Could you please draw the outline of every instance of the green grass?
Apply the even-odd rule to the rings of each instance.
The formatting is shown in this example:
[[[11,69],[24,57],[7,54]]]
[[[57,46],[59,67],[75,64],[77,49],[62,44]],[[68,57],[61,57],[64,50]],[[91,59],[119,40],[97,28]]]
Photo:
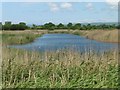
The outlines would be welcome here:
[[[63,51],[49,52],[45,52],[45,61],[41,60],[42,55],[40,53],[36,52],[26,51],[24,50],[3,48],[3,54],[4,52],[3,58],[3,62],[2,66],[3,70],[3,87],[6,88],[48,88],[46,87],[53,88],[117,88],[118,86],[118,65],[117,61],[118,59],[117,55],[118,55],[116,50],[108,52],[98,55],[97,54],[92,52],[90,53],[80,53],[72,51]]]

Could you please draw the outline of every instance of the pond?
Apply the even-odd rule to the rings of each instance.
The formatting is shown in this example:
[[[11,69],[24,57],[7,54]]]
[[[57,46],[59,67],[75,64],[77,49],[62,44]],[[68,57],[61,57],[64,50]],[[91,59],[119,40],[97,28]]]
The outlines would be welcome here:
[[[119,46],[115,43],[110,43],[100,42],[93,40],[91,40],[81,36],[69,34],[44,34],[43,36],[38,38],[34,40],[34,42],[22,45],[13,45],[9,47],[18,48],[30,50],[41,51],[41,52],[48,51],[54,51],[59,50],[70,49],[82,52],[90,51],[91,50],[99,52],[107,51],[113,49],[115,49]]]

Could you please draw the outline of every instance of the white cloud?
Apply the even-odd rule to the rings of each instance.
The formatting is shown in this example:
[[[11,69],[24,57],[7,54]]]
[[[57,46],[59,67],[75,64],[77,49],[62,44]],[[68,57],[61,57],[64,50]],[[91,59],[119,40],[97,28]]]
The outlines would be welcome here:
[[[86,8],[89,9],[93,9],[93,4],[91,3],[87,3]]]
[[[118,7],[118,3],[120,0],[106,0],[106,2],[109,6],[110,4],[110,9],[117,9]]]
[[[50,10],[53,11],[58,11],[59,9],[58,5],[55,3],[49,3]]]
[[[111,9],[114,10],[112,9],[117,10],[118,8],[118,3],[120,0],[106,0],[106,2],[109,6],[110,4],[110,9]]]
[[[61,6],[60,4],[61,8],[64,8],[68,9],[72,7],[72,4],[70,3],[64,2],[66,3],[62,3]]]
[[[118,3],[120,0],[106,0],[106,4],[107,3],[110,5],[114,6],[118,6]]]
[[[71,9],[72,8],[72,4],[67,2],[63,3],[58,3],[52,2],[47,4],[49,5],[51,11],[56,12],[54,11],[59,11],[61,9]]]

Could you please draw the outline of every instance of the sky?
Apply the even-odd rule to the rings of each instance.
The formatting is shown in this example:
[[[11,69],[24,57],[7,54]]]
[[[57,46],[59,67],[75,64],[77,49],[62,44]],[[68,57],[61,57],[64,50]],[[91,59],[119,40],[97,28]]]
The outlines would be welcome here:
[[[66,24],[70,22],[75,23],[86,23],[103,22],[117,22],[118,20],[118,3],[116,2],[112,2],[109,0],[108,0],[101,2],[43,2],[31,1],[30,3],[30,0],[26,2],[9,2],[4,0],[4,1],[0,3],[0,7],[2,7],[2,11],[0,13],[1,13],[0,20],[1,21],[4,23],[6,21],[11,21],[14,23],[25,22],[28,24],[40,24],[40,25],[48,22],[52,22],[56,24],[61,23],[62,23]]]

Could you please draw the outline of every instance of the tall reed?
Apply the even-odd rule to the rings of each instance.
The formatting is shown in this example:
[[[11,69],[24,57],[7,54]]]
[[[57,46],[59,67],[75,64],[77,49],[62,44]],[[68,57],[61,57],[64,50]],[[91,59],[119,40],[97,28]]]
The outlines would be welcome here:
[[[38,52],[27,51],[23,50],[7,48],[3,48],[3,62],[2,66],[3,70],[2,74],[3,78],[3,88],[48,88],[46,87],[53,88],[117,88],[118,86],[118,51],[116,50],[106,52],[99,54],[97,54],[91,51],[92,52],[86,53],[80,53],[73,51],[69,50],[65,51],[59,51],[59,50],[55,52],[45,52],[44,55],[44,60],[41,60],[42,54]]]

